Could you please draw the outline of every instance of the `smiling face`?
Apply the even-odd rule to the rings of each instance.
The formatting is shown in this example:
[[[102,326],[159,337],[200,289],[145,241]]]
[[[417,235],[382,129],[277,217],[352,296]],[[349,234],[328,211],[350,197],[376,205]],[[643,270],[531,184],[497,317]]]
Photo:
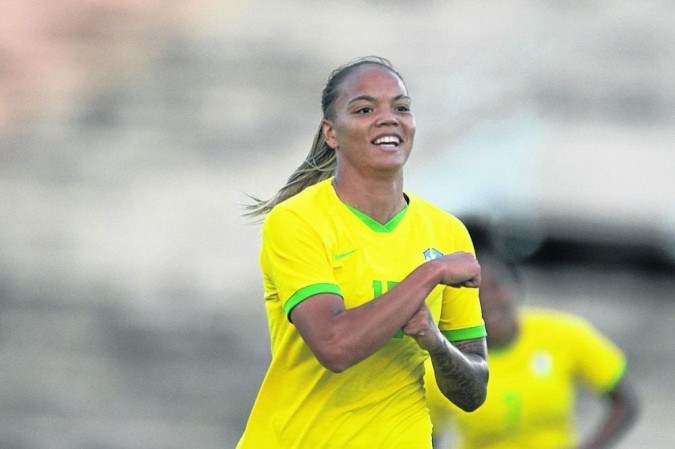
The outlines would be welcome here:
[[[400,172],[412,149],[415,131],[415,120],[410,108],[411,101],[402,80],[394,73],[386,68],[373,64],[368,64],[355,68],[342,82],[339,87],[339,93],[328,117],[324,120],[322,128],[327,145],[336,150],[338,172],[353,170],[362,174],[377,172]]]

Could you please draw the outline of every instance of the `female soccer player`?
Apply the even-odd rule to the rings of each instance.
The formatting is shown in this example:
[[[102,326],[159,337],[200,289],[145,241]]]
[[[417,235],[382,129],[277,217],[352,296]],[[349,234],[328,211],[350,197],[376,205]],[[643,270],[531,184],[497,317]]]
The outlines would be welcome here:
[[[626,358],[621,350],[586,321],[576,316],[554,310],[519,307],[520,279],[514,267],[492,256],[485,256],[479,250],[478,255],[482,269],[480,299],[488,335],[487,339],[490,362],[490,383],[485,404],[474,413],[468,414],[454,407],[436,388],[432,373],[427,373],[427,386],[434,427],[435,449],[450,447],[457,449],[605,449],[614,445],[635,420],[637,403],[626,376]],[[581,386],[588,388],[605,404],[604,415],[585,440],[580,443],[575,426],[575,395]]]
[[[423,384],[424,362],[430,355],[442,393],[464,410],[474,410],[484,402],[487,378],[485,330],[477,295],[480,273],[468,232],[458,219],[403,190],[403,168],[412,150],[416,127],[408,92],[401,77],[384,58],[370,57],[354,61],[333,71],[322,93],[323,118],[309,155],[272,200],[256,202],[251,209],[253,215],[263,215],[261,264],[271,339],[272,359],[237,449],[346,448],[431,449],[431,426]]]

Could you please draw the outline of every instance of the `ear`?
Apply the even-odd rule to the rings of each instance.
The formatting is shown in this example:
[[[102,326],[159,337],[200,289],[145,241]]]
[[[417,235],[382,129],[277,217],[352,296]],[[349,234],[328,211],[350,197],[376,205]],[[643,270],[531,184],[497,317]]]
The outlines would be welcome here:
[[[329,147],[335,150],[338,146],[336,137],[335,136],[335,130],[331,121],[324,119],[322,122],[322,132],[324,139]]]

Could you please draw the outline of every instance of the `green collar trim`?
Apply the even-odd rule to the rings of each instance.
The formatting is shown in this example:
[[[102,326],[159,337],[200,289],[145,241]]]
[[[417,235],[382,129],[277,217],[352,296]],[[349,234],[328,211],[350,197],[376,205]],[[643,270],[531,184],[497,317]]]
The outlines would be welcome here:
[[[379,233],[389,233],[393,231],[404,217],[409,207],[408,205],[400,211],[385,224],[381,224],[369,216],[350,205],[343,202],[350,211],[373,231]]]

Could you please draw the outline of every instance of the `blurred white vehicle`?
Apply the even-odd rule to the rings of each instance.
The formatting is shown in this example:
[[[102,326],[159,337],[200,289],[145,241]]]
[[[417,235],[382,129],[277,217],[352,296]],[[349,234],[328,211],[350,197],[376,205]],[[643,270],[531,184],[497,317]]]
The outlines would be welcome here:
[[[672,128],[630,124],[623,127],[615,124],[570,124],[550,126],[532,117],[486,122],[450,149],[424,156],[409,173],[407,181],[408,188],[458,216],[488,224],[494,232],[498,244],[505,245],[518,259],[533,256],[547,243],[556,242],[635,255],[675,263],[675,132]]]

